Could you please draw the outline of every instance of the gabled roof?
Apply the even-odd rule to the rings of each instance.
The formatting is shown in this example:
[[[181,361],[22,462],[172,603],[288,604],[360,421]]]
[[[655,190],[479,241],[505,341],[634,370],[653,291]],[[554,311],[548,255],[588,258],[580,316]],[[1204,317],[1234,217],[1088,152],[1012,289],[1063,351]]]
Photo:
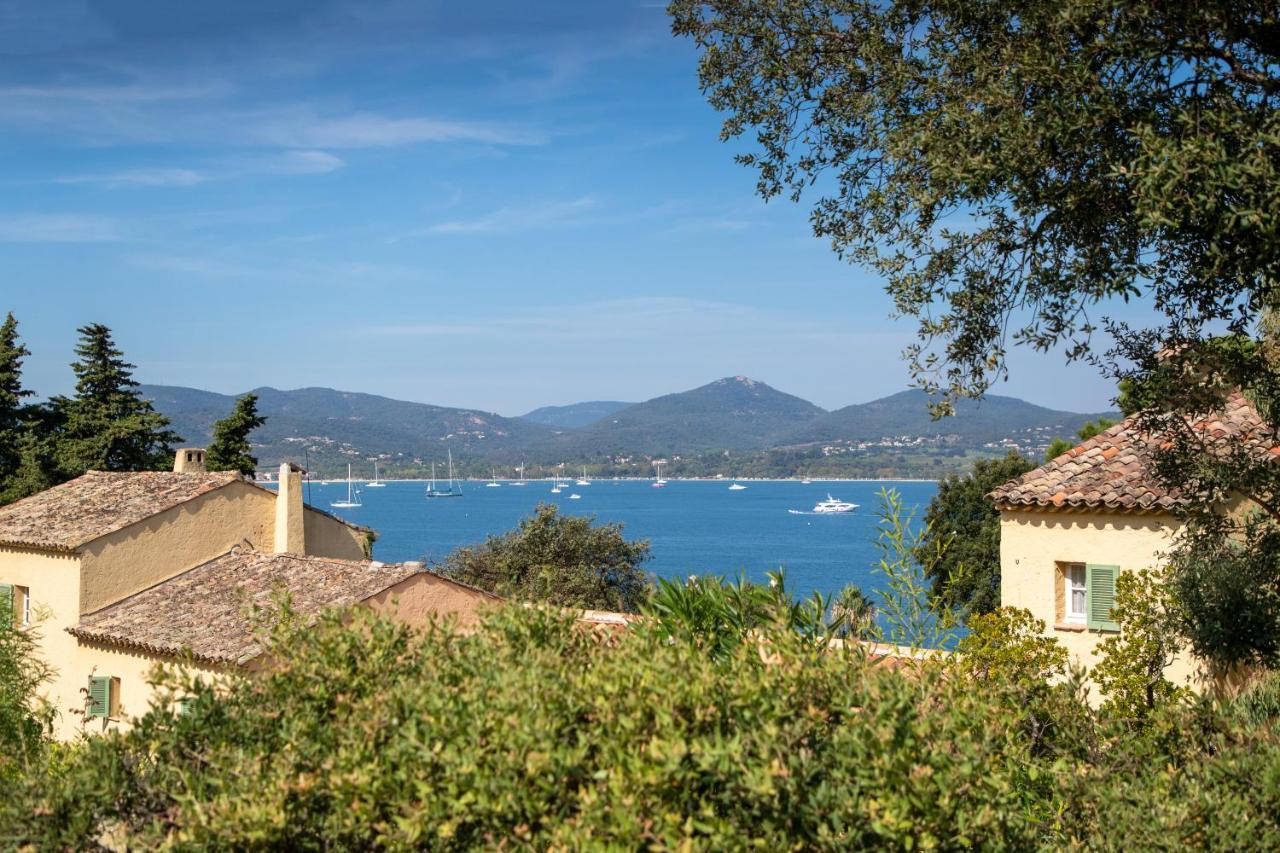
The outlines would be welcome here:
[[[1000,508],[1049,508],[1159,512],[1172,510],[1187,499],[1177,491],[1166,488],[1153,474],[1151,450],[1155,443],[1140,429],[1136,418],[1129,418],[1033,470],[995,489],[988,495]],[[1252,404],[1241,393],[1234,393],[1228,399],[1223,411],[1196,421],[1191,427],[1202,436],[1207,447],[1226,445],[1255,445],[1274,456],[1280,452],[1270,441],[1271,432]]]
[[[183,473],[163,472],[113,472],[91,471],[79,477],[4,507],[0,507],[0,545],[23,545],[61,551],[73,551],[95,540],[235,482],[241,482],[274,498],[276,493],[244,479],[236,472]],[[307,504],[305,510],[329,517],[353,529],[368,533],[374,532]]]
[[[0,544],[28,545],[57,550],[71,551],[99,538],[239,480],[236,472],[200,473],[142,472],[119,473],[92,471],[79,477],[4,507],[0,507]]]
[[[247,552],[226,554],[81,618],[80,623],[67,631],[81,639],[125,646],[156,654],[179,655],[189,652],[194,659],[210,663],[241,664],[261,654],[247,610],[255,605],[270,607],[276,594],[286,592],[296,613],[304,617],[314,616],[326,608],[349,606],[365,600],[423,571],[418,565],[400,565],[270,553]]]

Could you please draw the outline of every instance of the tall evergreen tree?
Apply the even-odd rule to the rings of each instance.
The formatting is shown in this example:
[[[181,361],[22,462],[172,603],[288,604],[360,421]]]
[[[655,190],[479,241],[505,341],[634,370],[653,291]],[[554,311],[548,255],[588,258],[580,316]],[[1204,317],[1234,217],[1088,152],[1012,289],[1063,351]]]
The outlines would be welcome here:
[[[237,471],[247,476],[253,476],[257,466],[257,459],[251,453],[251,447],[248,437],[251,432],[265,423],[267,419],[260,415],[256,408],[258,397],[252,393],[248,393],[239,398],[232,413],[213,425],[213,440],[206,453],[206,465],[209,471]]]
[[[76,349],[78,360],[71,365],[77,379],[75,397],[56,397],[53,402],[54,410],[62,421],[57,460],[60,475],[65,478],[75,477],[88,470],[133,471],[161,469],[169,463],[173,444],[182,439],[168,428],[169,421],[139,395],[137,382],[131,377],[134,366],[123,359],[123,354],[115,345],[109,328],[99,323],[80,327],[81,340]]]
[[[24,399],[32,393],[23,388],[21,376],[23,361],[31,353],[20,341],[18,335],[18,324],[11,312],[0,326],[0,492],[4,491],[6,485],[17,469],[20,461],[19,449],[24,428]]]

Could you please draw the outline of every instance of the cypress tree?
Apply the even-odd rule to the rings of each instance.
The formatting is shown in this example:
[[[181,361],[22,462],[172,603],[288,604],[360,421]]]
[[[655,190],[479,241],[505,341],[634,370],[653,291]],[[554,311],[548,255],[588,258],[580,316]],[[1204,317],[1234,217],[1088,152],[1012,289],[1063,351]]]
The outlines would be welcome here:
[[[72,478],[90,470],[125,471],[158,470],[169,465],[173,445],[182,439],[168,428],[169,421],[140,396],[132,376],[133,365],[125,361],[122,352],[115,346],[109,328],[100,324],[91,324],[78,329],[81,339],[76,349],[78,360],[71,365],[77,379],[75,397],[58,397],[53,400],[54,409],[63,423],[56,453],[61,477]]]
[[[211,471],[237,471],[249,477],[255,473],[257,460],[251,453],[251,446],[248,437],[251,432],[265,423],[266,418],[260,415],[256,408],[258,397],[252,393],[247,393],[238,399],[231,414],[215,423],[213,427],[213,440],[206,453],[206,467]]]
[[[17,321],[10,312],[0,327],[0,492],[3,492],[20,464],[19,447],[23,437],[26,405],[23,400],[33,393],[23,388],[21,376],[23,361],[31,352],[19,341]]]

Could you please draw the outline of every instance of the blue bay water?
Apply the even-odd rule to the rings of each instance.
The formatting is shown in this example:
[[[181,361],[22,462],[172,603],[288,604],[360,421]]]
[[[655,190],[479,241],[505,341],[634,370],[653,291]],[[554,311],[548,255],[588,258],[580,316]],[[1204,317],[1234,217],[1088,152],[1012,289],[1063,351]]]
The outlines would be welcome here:
[[[843,482],[748,481],[746,491],[730,492],[726,481],[671,481],[665,489],[653,489],[648,481],[601,481],[587,486],[571,486],[555,496],[548,481],[530,481],[526,486],[490,488],[476,481],[463,484],[464,498],[426,500],[424,482],[391,481],[383,488],[362,488],[363,507],[347,509],[330,508],[329,503],[346,497],[346,482],[309,483],[308,503],[379,531],[374,558],[390,562],[411,560],[438,561],[457,546],[480,543],[488,536],[511,530],[541,502],[556,504],[565,514],[594,516],[601,522],[622,522],[627,539],[650,539],[653,557],[645,567],[663,577],[708,573],[736,576],[740,571],[760,582],[768,571],[784,567],[790,589],[802,596],[816,590],[831,595],[851,582],[870,592],[882,584],[874,569],[880,557],[876,548],[878,493],[883,487],[898,490],[906,507],[922,511],[937,490],[933,482]],[[788,510],[808,511],[828,494],[861,505],[853,514],[839,515],[790,514]],[[568,500],[570,493],[582,495],[580,500]]]

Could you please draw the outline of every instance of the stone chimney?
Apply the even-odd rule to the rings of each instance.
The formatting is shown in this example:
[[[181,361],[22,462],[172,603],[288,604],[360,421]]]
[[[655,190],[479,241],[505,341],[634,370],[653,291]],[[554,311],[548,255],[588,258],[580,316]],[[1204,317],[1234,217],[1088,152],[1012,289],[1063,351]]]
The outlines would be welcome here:
[[[206,472],[205,463],[205,448],[181,448],[176,451],[173,472],[178,473],[202,473]]]
[[[303,469],[291,463],[284,463],[280,465],[276,505],[274,535],[274,553],[306,554],[302,475]]]

